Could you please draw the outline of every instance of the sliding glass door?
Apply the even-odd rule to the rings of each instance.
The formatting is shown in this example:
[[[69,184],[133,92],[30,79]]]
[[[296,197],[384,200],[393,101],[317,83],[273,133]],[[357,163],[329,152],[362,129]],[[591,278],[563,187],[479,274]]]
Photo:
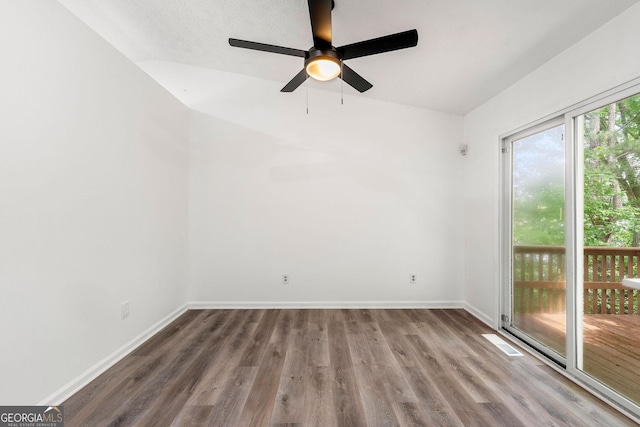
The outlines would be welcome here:
[[[625,277],[638,277],[640,250],[640,94],[610,102],[603,106],[575,117],[576,139],[581,148],[583,211],[581,250],[583,254],[583,276],[581,282],[582,306],[579,312],[582,332],[578,344],[582,350],[577,365],[578,369],[636,403],[640,403],[640,317],[638,311],[638,291],[625,287],[621,283]]]
[[[617,404],[640,416],[640,327],[639,290],[624,285],[624,278],[640,278],[640,80],[558,114],[557,118],[527,128],[502,139],[503,190],[502,197],[502,297],[501,314],[503,329],[529,344],[565,368],[567,372]]]
[[[511,219],[509,238],[509,252],[511,261],[509,299],[506,304],[510,309],[508,314],[503,317],[505,327],[515,334],[541,348],[552,357],[563,360],[566,355],[566,309],[564,195],[565,152],[564,145],[564,124],[556,120],[515,135],[505,141],[503,151],[510,156],[510,170],[509,215]]]

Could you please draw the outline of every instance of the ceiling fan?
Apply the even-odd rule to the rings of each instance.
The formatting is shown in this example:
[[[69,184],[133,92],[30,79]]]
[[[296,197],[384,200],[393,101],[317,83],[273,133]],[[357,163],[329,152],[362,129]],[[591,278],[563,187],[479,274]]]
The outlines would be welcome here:
[[[304,58],[304,68],[280,90],[284,92],[292,92],[306,80],[308,76],[321,81],[327,81],[339,77],[360,92],[364,92],[372,87],[370,83],[345,64],[345,60],[417,46],[418,34],[416,29],[406,31],[360,42],[355,43],[336,48],[332,44],[332,33],[331,12],[335,4],[333,0],[308,0],[308,4],[314,45],[308,50],[304,50],[278,46],[274,45],[229,38],[230,46],[300,57]]]

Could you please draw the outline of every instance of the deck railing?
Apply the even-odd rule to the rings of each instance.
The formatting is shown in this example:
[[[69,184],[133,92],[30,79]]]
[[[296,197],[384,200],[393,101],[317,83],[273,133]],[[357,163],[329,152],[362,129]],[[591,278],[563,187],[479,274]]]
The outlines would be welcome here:
[[[620,284],[624,277],[637,277],[640,260],[640,248],[590,247],[585,247],[583,261],[584,267],[583,308],[585,314],[638,314],[638,291],[624,287]],[[514,246],[514,287],[514,309],[516,313],[562,313],[566,304],[565,277],[565,246]]]

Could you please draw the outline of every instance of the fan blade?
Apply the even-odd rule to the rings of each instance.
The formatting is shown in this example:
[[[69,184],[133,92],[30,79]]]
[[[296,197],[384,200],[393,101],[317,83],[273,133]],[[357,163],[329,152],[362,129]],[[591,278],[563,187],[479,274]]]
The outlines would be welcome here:
[[[347,83],[353,87],[361,93],[366,91],[371,88],[372,88],[372,84],[370,83],[349,67],[343,63],[342,66],[342,77],[343,81]]]
[[[303,83],[306,81],[307,77],[306,69],[303,68],[287,85],[281,89],[281,92],[292,92]]]
[[[401,49],[416,46],[418,41],[418,34],[416,29],[385,36],[340,47],[336,49],[341,56],[343,60],[351,59]]]
[[[308,4],[312,30],[314,45],[315,48],[320,49],[327,49],[331,47],[332,39],[332,25],[331,20],[332,0],[308,0]]]
[[[229,44],[234,47],[238,47],[243,48],[261,51],[281,54],[285,55],[301,57],[305,58],[307,51],[267,44],[236,39],[232,38],[229,38]]]

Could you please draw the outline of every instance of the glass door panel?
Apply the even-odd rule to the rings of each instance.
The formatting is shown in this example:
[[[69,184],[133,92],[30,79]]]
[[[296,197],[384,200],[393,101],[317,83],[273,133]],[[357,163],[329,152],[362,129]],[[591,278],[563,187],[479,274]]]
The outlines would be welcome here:
[[[582,345],[582,357],[577,366],[586,373],[636,403],[640,403],[640,316],[638,312],[638,291],[622,286],[621,282],[626,277],[638,277],[640,224],[640,95],[636,95],[579,116],[576,121],[576,135],[583,146],[583,254],[583,265],[584,271],[582,285],[583,303],[581,308],[582,336],[577,337]]]
[[[565,268],[565,233],[564,222],[565,188],[564,178],[565,170],[564,124],[545,128],[521,138],[510,140],[511,162],[511,317],[507,329],[529,341],[533,340],[541,345],[548,354],[554,352],[566,358],[566,291]]]

